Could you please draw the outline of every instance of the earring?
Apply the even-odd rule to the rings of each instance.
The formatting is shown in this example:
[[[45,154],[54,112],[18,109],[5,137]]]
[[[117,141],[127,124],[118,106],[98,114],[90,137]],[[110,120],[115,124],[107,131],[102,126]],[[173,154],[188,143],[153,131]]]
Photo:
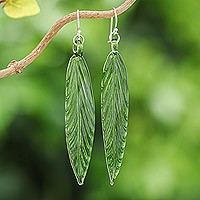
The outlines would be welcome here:
[[[71,165],[79,185],[83,184],[89,165],[91,157],[93,142],[94,138],[95,122],[95,108],[94,99],[91,82],[90,74],[85,60],[83,56],[83,48],[84,38],[81,34],[80,25],[80,14],[78,9],[77,14],[78,30],[77,34],[73,37],[73,49],[74,55],[70,59],[69,63],[67,67],[66,76],[66,88],[65,111],[65,122],[66,142]]]
[[[118,45],[120,38],[118,31],[117,24],[118,22],[116,9],[113,8],[115,16],[115,25],[113,30],[113,16],[111,19],[111,23],[109,39],[108,43],[111,43],[111,51],[108,56],[104,65],[103,70],[103,76],[101,84],[101,113],[102,125],[103,137],[105,153],[107,167],[110,180],[110,184],[113,185],[116,178],[120,170],[124,153],[126,141],[128,121],[129,94],[128,89],[127,74],[126,67],[122,58],[122,57],[118,51]]]

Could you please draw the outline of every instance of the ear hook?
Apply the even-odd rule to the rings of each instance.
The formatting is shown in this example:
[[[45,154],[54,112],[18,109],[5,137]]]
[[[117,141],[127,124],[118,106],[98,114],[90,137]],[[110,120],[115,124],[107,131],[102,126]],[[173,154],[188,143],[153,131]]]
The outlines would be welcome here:
[[[80,38],[81,31],[80,26],[80,12],[81,11],[77,10],[77,26],[78,24],[77,32],[77,36]]]
[[[77,34],[74,36],[73,41],[74,45],[78,46],[77,45],[77,41],[79,41],[82,45],[84,42],[84,38],[81,34],[80,21],[80,12],[81,11],[77,10]]]
[[[115,16],[111,18],[110,29],[109,41],[107,41],[111,43],[114,35],[117,37],[117,44],[119,42],[120,38],[119,34],[118,33],[118,27],[117,29],[118,22],[118,18],[116,8],[113,7],[114,15]],[[114,29],[113,28],[113,18],[115,18],[115,22]]]
[[[116,8],[113,7],[114,12],[115,16],[115,22],[114,31],[117,30],[118,20],[117,11],[116,13]]]

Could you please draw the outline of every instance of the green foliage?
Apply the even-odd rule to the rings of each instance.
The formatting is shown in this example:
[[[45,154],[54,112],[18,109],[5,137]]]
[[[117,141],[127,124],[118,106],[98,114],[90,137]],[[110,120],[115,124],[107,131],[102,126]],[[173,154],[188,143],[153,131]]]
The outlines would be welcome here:
[[[120,173],[114,186],[109,185],[104,156],[100,118],[100,87],[103,64],[111,46],[107,44],[109,32],[109,20],[81,20],[81,29],[85,38],[84,55],[90,68],[94,92],[96,112],[96,125],[94,147],[92,159],[84,187],[78,187],[67,156],[64,129],[65,71],[67,62],[71,55],[72,39],[77,30],[76,22],[71,23],[61,30],[41,56],[21,74],[0,80],[0,199],[9,200],[38,199],[36,200],[75,199],[99,200],[126,199],[140,200],[171,199],[181,200],[186,199],[198,199],[200,195],[199,189],[200,181],[199,161],[200,122],[200,95],[199,91],[200,79],[200,62],[199,55],[200,43],[199,30],[200,0],[178,0],[174,1],[164,0],[138,0],[135,6],[119,17],[119,31],[121,38],[119,49],[127,66],[130,96],[129,121],[126,150]],[[33,18],[25,18],[17,21],[9,19],[0,11],[0,67],[4,68],[11,59],[19,60],[32,50],[56,20],[66,14],[79,9],[109,9],[120,4],[123,0],[114,2],[109,0],[91,1],[86,0],[72,1],[40,1],[41,12]]]

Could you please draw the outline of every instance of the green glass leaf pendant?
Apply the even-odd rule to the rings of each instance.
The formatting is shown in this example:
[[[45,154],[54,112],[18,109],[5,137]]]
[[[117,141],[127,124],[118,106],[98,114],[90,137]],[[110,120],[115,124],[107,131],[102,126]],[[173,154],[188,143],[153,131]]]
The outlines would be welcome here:
[[[80,51],[75,53],[71,58],[68,65],[66,75],[66,88],[65,111],[65,124],[66,140],[68,152],[71,164],[79,185],[83,185],[89,165],[91,157],[93,142],[94,138],[95,122],[95,107],[90,75],[86,62]]]
[[[108,56],[103,69],[103,77],[101,85],[102,86],[101,99],[101,110],[102,124],[103,136],[105,152],[106,162],[111,184],[112,186],[114,183],[114,181],[119,173],[122,162],[126,141],[128,121],[129,94],[128,90],[127,75],[126,67],[122,58],[119,52],[113,49]]]

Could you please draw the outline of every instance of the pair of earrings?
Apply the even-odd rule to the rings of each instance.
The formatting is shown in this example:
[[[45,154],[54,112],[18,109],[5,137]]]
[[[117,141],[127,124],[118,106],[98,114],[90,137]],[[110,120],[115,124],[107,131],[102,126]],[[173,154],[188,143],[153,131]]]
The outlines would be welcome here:
[[[83,48],[84,38],[81,34],[80,25],[80,14],[78,9],[77,13],[78,31],[73,40],[73,50],[74,54],[70,59],[67,69],[66,76],[66,88],[65,111],[65,127],[67,148],[71,164],[79,185],[83,185],[89,165],[91,157],[94,138],[95,124],[95,106],[90,74],[85,60],[83,56]],[[103,68],[103,76],[101,86],[101,114],[103,137],[106,161],[109,176],[111,185],[113,185],[116,178],[120,170],[122,162],[126,141],[128,121],[129,94],[128,89],[126,66],[118,50],[118,44],[120,40],[117,27],[118,22],[116,9],[113,8],[115,16],[115,24],[113,30],[113,16],[111,19],[111,25],[110,29],[109,42],[111,45],[111,51],[107,58]]]

